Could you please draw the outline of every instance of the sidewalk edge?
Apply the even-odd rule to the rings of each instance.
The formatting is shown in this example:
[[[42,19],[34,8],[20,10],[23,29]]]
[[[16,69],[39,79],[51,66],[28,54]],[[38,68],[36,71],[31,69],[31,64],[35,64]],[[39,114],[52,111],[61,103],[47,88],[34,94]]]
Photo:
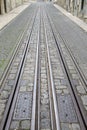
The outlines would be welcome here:
[[[20,15],[21,15],[22,12],[29,7],[32,3],[30,3],[25,9],[21,11],[18,15],[13,18],[6,24],[1,28],[0,29],[0,33],[2,31],[10,24]]]
[[[54,8],[55,7],[66,16],[75,23],[86,32],[87,32],[87,24],[83,21],[78,18],[79,17],[74,16],[70,13],[68,12],[64,9],[58,5],[56,4],[54,4]]]

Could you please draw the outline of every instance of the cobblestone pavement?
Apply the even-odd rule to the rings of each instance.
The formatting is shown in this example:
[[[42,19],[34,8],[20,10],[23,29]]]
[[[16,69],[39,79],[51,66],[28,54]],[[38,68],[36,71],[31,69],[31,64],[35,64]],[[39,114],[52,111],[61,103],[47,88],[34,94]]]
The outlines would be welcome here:
[[[25,63],[23,72],[21,78],[19,85],[20,86],[18,96],[17,101],[13,115],[11,123],[10,130],[18,129],[22,129],[27,130],[25,129],[30,129],[31,125],[32,113],[31,115],[32,111],[32,105],[33,101],[32,100],[33,96],[34,84],[35,71],[36,61],[37,45],[38,33],[39,19],[39,15],[40,15],[39,11],[38,11],[35,22],[33,26],[33,28],[31,36],[29,43],[30,44],[28,49],[28,53],[27,54]]]
[[[47,71],[47,64],[48,66],[47,61],[47,57],[46,46],[46,42],[44,28],[44,19],[41,19],[41,29],[40,42],[40,46],[41,44],[40,49],[40,81],[41,79],[40,87],[41,85],[40,90],[40,129],[42,130],[46,129],[47,130],[51,130],[52,128],[51,124],[50,111],[50,103],[49,99],[50,101],[49,92],[49,87]],[[43,18],[43,14],[42,12],[42,16]]]
[[[2,75],[5,70],[10,59],[17,45],[18,45],[23,33],[25,30],[28,24],[28,26],[29,26],[31,18],[33,14],[36,9],[36,6],[33,4],[24,11],[10,23],[7,27],[0,31],[0,80],[2,76]]]
[[[62,65],[60,61],[60,59],[58,55],[58,51],[56,47],[55,40],[53,37],[53,34],[49,25],[49,21],[47,21],[47,18],[44,13],[45,19],[45,23],[47,31],[47,35],[48,43],[50,58],[52,70],[52,72],[54,84],[55,89],[57,98],[58,107],[59,113],[60,125],[60,129],[62,130],[66,129],[67,130],[81,130],[80,125],[78,121],[78,119],[73,103],[69,90],[69,88],[66,77],[63,70]]]
[[[82,70],[87,80],[87,32],[86,32],[79,27],[78,25],[73,22],[63,14],[57,9],[52,5],[47,5],[49,13],[52,19],[54,24],[55,24],[55,29],[56,27],[57,32],[59,32],[62,37],[65,41],[66,45],[70,48],[73,54],[76,59],[78,64]]]
[[[12,64],[12,66],[11,66],[7,76],[1,89],[0,101],[0,105],[3,107],[0,107],[0,120],[2,120],[3,115],[5,111],[6,107],[7,104],[13,88],[14,86],[14,85],[18,71],[20,67],[21,62],[23,55],[24,50],[26,45],[26,42],[28,39],[29,34],[31,30],[31,26],[29,26],[29,30],[27,30],[27,33],[20,46],[20,48],[16,55],[16,56]],[[30,82],[29,82],[33,76],[34,70],[34,63],[32,62],[36,62],[32,60],[32,57],[35,57],[35,54],[34,55],[33,52],[35,53],[35,48],[36,46],[34,48],[34,44],[33,43],[29,49],[29,53],[30,52],[32,52],[32,54],[32,56],[31,53],[30,54],[30,55],[27,55],[26,62],[27,62],[31,63],[28,66],[28,68],[26,64],[25,63],[25,67],[22,79],[20,85],[20,91],[18,100],[19,99],[20,101],[20,96],[22,96],[22,92],[24,92],[25,90],[25,92],[27,96],[28,97],[24,97],[25,95],[23,94],[23,98],[31,97],[30,98],[30,103],[31,101],[32,96],[30,97],[26,92],[26,91],[30,91],[30,93],[31,93],[33,85],[33,80]],[[26,79],[26,78],[29,74],[30,73],[31,77],[29,77],[30,79]],[[15,126],[11,125],[11,127],[17,127],[17,121],[15,121],[16,125]],[[31,36],[31,41],[29,42],[32,42],[32,38]],[[30,70],[31,66],[32,67],[31,72]],[[14,116],[16,119],[16,114]],[[27,88],[24,87],[27,86]],[[33,33],[32,35],[34,35]],[[30,59],[31,57],[31,61]],[[30,69],[29,67],[30,65]],[[32,71],[33,73],[31,73]],[[27,85],[28,83],[28,87]]]
[[[30,12],[33,18],[29,21],[29,25],[25,34],[22,40],[19,48],[2,85],[0,91],[0,130],[4,130],[1,127],[4,121],[4,118],[6,118],[4,126],[6,130],[40,130],[87,130],[83,126],[83,122],[81,117],[83,113],[79,113],[78,108],[78,101],[76,101],[77,104],[75,105],[74,97],[72,95],[71,89],[72,85],[69,78],[71,78],[74,84],[73,86],[75,91],[74,96],[76,92],[81,104],[80,104],[85,113],[85,117],[87,114],[87,90],[83,84],[82,80],[79,77],[77,71],[70,55],[63,41],[60,36],[61,35],[56,34],[56,29],[55,31],[54,23],[51,19],[49,10],[55,10],[53,6],[48,4],[44,4],[43,2],[37,2],[37,4],[34,4],[26,10],[27,12],[24,11],[25,15],[31,8]],[[65,68],[65,65],[61,57],[63,55],[70,75],[68,76],[67,72]],[[15,101],[9,105],[9,100]],[[14,86],[18,91],[14,92]],[[11,98],[12,92],[13,93],[12,100]],[[34,10],[34,13],[31,13],[32,10]],[[61,54],[60,54],[59,47],[61,50]],[[36,96],[34,96],[36,91]],[[8,105],[10,106],[8,110]],[[8,112],[6,116],[7,109]],[[25,54],[25,50],[27,50]],[[23,59],[24,56],[24,61]]]

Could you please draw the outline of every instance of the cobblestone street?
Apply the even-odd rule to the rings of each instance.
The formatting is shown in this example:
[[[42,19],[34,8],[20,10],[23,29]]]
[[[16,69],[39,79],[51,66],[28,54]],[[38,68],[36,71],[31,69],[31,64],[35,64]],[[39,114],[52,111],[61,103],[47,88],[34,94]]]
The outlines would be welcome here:
[[[35,10],[36,12],[36,6],[34,7],[33,8],[31,4],[30,8],[28,8],[23,12],[16,18],[14,18],[16,19],[11,22],[13,23],[8,24],[6,28],[3,28],[0,32],[0,80],[2,75],[5,70],[7,65],[10,59],[13,54],[16,47],[20,42],[20,41],[22,38],[26,30],[30,23],[31,18],[34,12]]]
[[[87,130],[87,32],[70,18],[63,14],[64,13],[54,6],[52,2],[35,2],[30,5],[6,26],[0,31],[0,130]]]

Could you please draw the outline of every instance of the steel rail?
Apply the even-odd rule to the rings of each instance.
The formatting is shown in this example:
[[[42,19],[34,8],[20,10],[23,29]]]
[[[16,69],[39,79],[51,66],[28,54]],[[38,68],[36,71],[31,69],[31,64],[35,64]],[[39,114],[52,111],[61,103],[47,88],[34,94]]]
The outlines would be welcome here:
[[[49,67],[50,79],[52,92],[53,101],[54,107],[55,118],[56,124],[56,130],[61,130],[60,126],[59,115],[57,103],[56,94],[54,84],[53,78],[52,69],[50,57],[48,44],[47,33],[46,27],[44,25],[45,31],[46,43],[47,47],[47,51],[48,61]]]
[[[54,107],[55,107],[53,101],[52,91],[52,87],[51,83],[50,74],[49,65],[47,65],[47,72],[48,82],[49,95],[50,105],[50,112],[51,124],[51,128],[52,130],[56,130],[56,124],[55,113],[54,110],[55,112]],[[47,60],[47,64],[49,63],[48,58]]]
[[[60,37],[61,37],[62,40],[70,55],[73,61],[78,74],[80,79],[82,82],[87,93],[87,80],[83,72],[82,71],[82,70],[76,60],[76,59],[73,54],[70,48],[66,45],[67,41],[64,39],[63,39],[62,35],[58,32]]]
[[[0,93],[2,91],[3,87],[3,85],[2,85],[5,80],[5,79],[10,68],[15,57],[19,48],[20,48],[22,39],[26,33],[28,27],[32,21],[32,17],[31,15],[31,19],[29,23],[27,23],[27,24],[24,31],[19,37],[17,41],[18,42],[16,48],[15,46],[15,50],[13,52],[12,57],[11,57],[9,62],[0,80]],[[36,10],[34,13],[35,15]]]
[[[22,58],[20,64],[17,74],[15,82],[10,96],[8,100],[7,106],[5,112],[1,123],[0,130],[9,130],[9,126],[11,121],[12,115],[14,108],[16,100],[18,94],[19,86],[20,79],[23,69],[26,57],[28,50],[29,44],[30,46],[29,41],[32,33],[33,27],[35,20],[37,12],[36,11],[33,17],[33,21],[31,27],[32,25],[32,28],[30,34],[28,38],[28,40],[26,44],[26,46],[24,50]]]
[[[35,123],[36,130],[40,130],[40,80],[41,82],[40,78],[41,80],[40,75],[40,68],[41,70],[40,66],[41,64],[40,63],[40,59],[39,57],[38,63],[38,73],[37,84],[38,88],[37,86],[37,92],[36,99],[37,97],[36,106],[36,112],[37,110],[36,115],[36,119],[37,123]],[[40,43],[39,45],[39,55],[40,57]]]
[[[37,89],[37,101],[38,99],[37,104],[37,113],[36,118],[37,122],[35,126],[36,128],[36,130],[40,130],[40,100],[41,92],[40,91],[41,85],[40,81],[41,83],[40,71],[41,73],[41,64],[40,59],[41,45],[40,47],[41,43],[40,44],[41,38],[40,40],[41,36],[41,16],[42,18],[41,7],[40,10],[40,21],[39,34],[39,53],[38,57],[39,55],[38,64],[38,73],[37,84],[38,88]]]
[[[33,95],[33,99],[32,112],[31,125],[31,130],[35,130],[38,129],[38,124],[37,126],[38,120],[39,119],[35,116],[38,115],[38,109],[37,111],[38,107],[37,105],[39,104],[35,104],[39,102],[37,100],[38,96],[37,98],[38,87],[39,83],[38,85],[38,78],[40,73],[39,72],[39,51],[40,37],[40,22],[39,20],[38,29],[38,33],[37,46],[36,60],[35,72],[34,85]],[[40,12],[40,8],[39,6],[39,10]],[[37,120],[36,121],[36,119],[37,119]],[[37,127],[37,128],[36,129],[36,127]]]
[[[70,73],[65,59],[61,48],[59,43],[57,41],[57,35],[55,27],[53,25],[51,17],[49,16],[47,12],[46,12],[49,23],[54,37],[56,45],[57,45],[57,47],[60,58],[62,64],[67,78],[68,80],[70,92],[73,100],[74,105],[76,109],[77,114],[79,122],[80,122],[80,127],[81,125],[82,130],[86,130],[87,128],[87,118],[85,114],[86,114],[81,104],[81,101],[78,95],[77,96],[77,92],[74,84]]]
[[[46,59],[46,63],[47,73],[48,87],[49,94],[50,108],[50,112],[51,124],[51,128],[52,130],[56,130],[56,124],[55,121],[56,123],[55,119],[55,115],[54,112],[55,114],[54,109],[53,101],[52,92],[52,87],[51,83],[50,72],[49,67],[48,54],[46,50],[46,56],[47,54]],[[42,14],[43,15],[42,20],[43,24],[42,22],[44,29],[45,27],[44,20],[44,15]],[[46,45],[45,49],[47,50],[47,46],[45,42],[45,47]],[[45,34],[45,38],[47,36],[46,33]],[[44,30],[45,33],[45,29]],[[43,12],[42,11],[42,13],[43,13]]]
[[[52,130],[56,130],[56,122],[55,115],[54,112],[55,114],[54,110],[55,112],[54,107],[55,107],[53,101],[52,91],[52,87],[50,75],[49,64],[49,62],[48,57],[46,63],[47,61],[47,70],[48,84],[49,93],[50,107],[50,114],[51,122],[51,126]],[[47,48],[46,47],[46,49],[47,49]],[[47,55],[48,55],[48,54],[47,53]]]

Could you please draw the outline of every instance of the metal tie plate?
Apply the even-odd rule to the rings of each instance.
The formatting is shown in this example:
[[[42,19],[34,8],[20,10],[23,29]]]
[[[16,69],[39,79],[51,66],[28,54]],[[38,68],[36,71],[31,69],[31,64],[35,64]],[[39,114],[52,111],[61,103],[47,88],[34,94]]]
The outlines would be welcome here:
[[[31,114],[32,104],[32,93],[30,92],[25,92],[23,93],[19,93],[18,96],[15,109],[14,112],[13,119],[16,120],[29,119],[31,118]]]
[[[57,97],[58,105],[59,113],[60,121],[63,122],[73,123],[78,121],[77,118],[76,112],[74,106],[73,102],[70,95],[68,94],[64,95],[58,95]]]

